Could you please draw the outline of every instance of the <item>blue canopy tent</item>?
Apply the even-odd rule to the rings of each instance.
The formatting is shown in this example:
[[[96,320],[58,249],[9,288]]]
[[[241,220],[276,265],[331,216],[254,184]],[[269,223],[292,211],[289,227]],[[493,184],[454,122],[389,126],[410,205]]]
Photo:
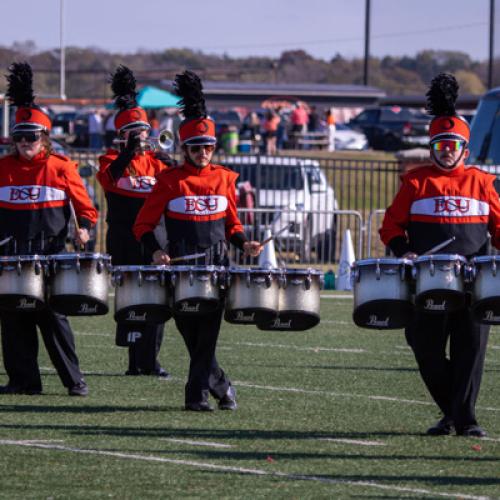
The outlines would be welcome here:
[[[170,92],[151,86],[145,86],[138,92],[137,101],[138,105],[145,109],[153,109],[173,107],[178,107],[180,98]]]

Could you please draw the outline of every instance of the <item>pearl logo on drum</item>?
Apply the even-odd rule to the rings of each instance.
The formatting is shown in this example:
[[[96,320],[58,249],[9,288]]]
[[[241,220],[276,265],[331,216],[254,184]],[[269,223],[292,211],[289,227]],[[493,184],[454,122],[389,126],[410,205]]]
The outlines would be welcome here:
[[[255,314],[256,313],[250,313],[252,314],[245,315],[244,311],[237,311],[237,312],[234,319],[235,321],[248,322],[254,322]]]
[[[18,305],[16,308],[25,310],[28,309],[36,309],[36,301],[34,298],[32,301],[28,301],[28,299],[26,298],[21,298]]]
[[[432,311],[445,311],[446,309],[446,300],[445,300],[440,304],[435,304],[433,299],[427,299],[425,302],[424,309]]]
[[[369,320],[366,324],[370,326],[383,328],[383,327],[387,328],[389,326],[390,318],[389,316],[385,318],[385,320],[379,319],[381,320],[379,320],[377,315],[369,315]]]
[[[490,310],[486,310],[484,316],[483,320],[491,322],[500,323],[500,316],[496,316],[494,315],[494,311]]]
[[[194,305],[189,305],[189,303],[187,302],[182,302],[181,305],[180,311],[183,312],[188,313],[199,312],[200,304],[199,302]]]
[[[272,326],[272,328],[282,328],[291,329],[292,325],[291,326],[292,321],[291,319],[286,322],[283,322],[279,319],[281,318],[277,318],[273,321]]]
[[[92,307],[87,303],[82,303],[78,311],[79,314],[87,314],[96,313],[97,311],[97,303],[96,305]]]
[[[138,315],[132,310],[131,312],[130,310],[126,319],[128,321],[146,321],[146,317],[147,313],[145,311],[142,315]]]

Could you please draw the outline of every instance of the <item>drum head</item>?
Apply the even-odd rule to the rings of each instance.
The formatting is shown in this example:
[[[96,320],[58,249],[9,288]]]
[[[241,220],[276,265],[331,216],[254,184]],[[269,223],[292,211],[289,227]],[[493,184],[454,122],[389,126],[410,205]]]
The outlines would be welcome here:
[[[408,301],[388,299],[380,299],[363,303],[354,309],[353,316],[353,320],[356,325],[363,328],[383,330],[392,329],[399,329],[407,327],[411,323],[413,312],[413,305]]]
[[[58,313],[68,316],[91,316],[104,315],[108,313],[109,309],[107,302],[102,301],[95,298],[84,295],[74,294],[69,294],[65,295],[61,295],[51,296],[49,299],[49,306]]]
[[[493,296],[477,301],[472,305],[472,310],[476,320],[480,323],[490,325],[496,325],[500,324],[500,296]]]
[[[208,299],[205,297],[190,297],[185,299],[179,300],[175,302],[173,307],[174,313],[179,315],[194,316],[201,315],[213,312],[219,307],[220,301],[217,299]]]
[[[115,321],[130,324],[144,324],[149,323],[156,324],[163,323],[169,320],[172,316],[171,310],[164,305],[154,304],[138,304],[125,307],[115,312],[114,317]]]
[[[225,309],[224,319],[228,322],[234,324],[266,324],[272,321],[278,316],[278,312],[274,309],[262,308],[238,308],[231,310]]]
[[[4,295],[0,296],[0,309],[5,311],[27,313],[31,312],[35,312],[41,310],[45,308],[45,303],[37,297],[25,295],[17,294],[12,294],[8,295]]]
[[[285,310],[279,312],[279,316],[265,323],[258,323],[257,326],[259,330],[274,331],[304,331],[314,327],[320,322],[320,316],[314,313],[302,311]]]
[[[418,294],[415,298],[415,304],[418,309],[429,313],[444,314],[444,313],[456,311],[464,307],[465,303],[465,294],[462,292],[446,289],[432,289]]]

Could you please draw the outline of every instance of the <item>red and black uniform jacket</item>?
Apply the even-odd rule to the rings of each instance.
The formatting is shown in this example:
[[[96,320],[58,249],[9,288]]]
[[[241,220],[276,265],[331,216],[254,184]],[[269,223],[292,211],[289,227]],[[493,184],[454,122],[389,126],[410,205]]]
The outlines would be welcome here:
[[[391,206],[387,209],[380,232],[381,239],[398,257],[410,250],[420,255],[433,247],[454,236],[455,240],[440,253],[457,253],[469,257],[486,253],[487,235],[489,231],[493,246],[500,248],[500,207],[499,196],[494,186],[495,177],[475,167],[461,165],[449,171],[432,166],[415,169],[404,176],[402,185]]]
[[[199,252],[206,252],[207,258],[204,263],[222,264],[225,258],[225,240],[230,241],[241,249],[246,240],[241,223],[237,214],[235,198],[235,184],[238,174],[225,167],[211,164],[201,169],[195,167],[185,162],[181,167],[173,168],[163,172],[156,177],[158,181],[137,217],[133,230],[137,239],[142,241],[153,251],[160,248],[152,233],[161,216],[164,215],[169,243],[167,251],[170,257],[174,257]]]
[[[63,249],[68,231],[68,224],[71,214],[69,203],[73,204],[80,227],[90,229],[97,221],[97,211],[93,206],[77,170],[77,164],[63,156],[52,154],[47,158],[44,152],[29,161],[15,155],[10,155],[0,158],[0,235],[3,239],[9,236],[14,236],[9,244],[0,249],[3,254],[27,254],[42,253],[46,254],[57,253]]]
[[[147,152],[128,157],[125,152],[120,153],[114,149],[110,149],[99,158],[100,169],[96,176],[105,191],[108,206],[107,217],[108,224],[123,224],[129,228],[133,225],[138,213],[156,182],[156,175],[167,168],[165,164],[156,158],[152,152]]]

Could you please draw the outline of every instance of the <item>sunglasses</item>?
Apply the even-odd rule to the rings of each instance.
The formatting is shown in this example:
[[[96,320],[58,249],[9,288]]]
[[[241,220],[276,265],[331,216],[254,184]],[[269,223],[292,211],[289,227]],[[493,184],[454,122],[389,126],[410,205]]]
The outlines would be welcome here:
[[[442,140],[434,142],[431,146],[434,151],[439,152],[444,151],[447,147],[451,151],[460,151],[464,146],[466,142],[459,140]]]
[[[16,133],[12,135],[12,138],[13,142],[18,143],[22,141],[23,139],[27,142],[32,143],[37,141],[41,138],[41,134],[36,132],[16,132]]]
[[[193,153],[198,153],[202,151],[202,149],[203,149],[208,152],[213,152],[215,149],[215,145],[188,145],[189,151]]]

